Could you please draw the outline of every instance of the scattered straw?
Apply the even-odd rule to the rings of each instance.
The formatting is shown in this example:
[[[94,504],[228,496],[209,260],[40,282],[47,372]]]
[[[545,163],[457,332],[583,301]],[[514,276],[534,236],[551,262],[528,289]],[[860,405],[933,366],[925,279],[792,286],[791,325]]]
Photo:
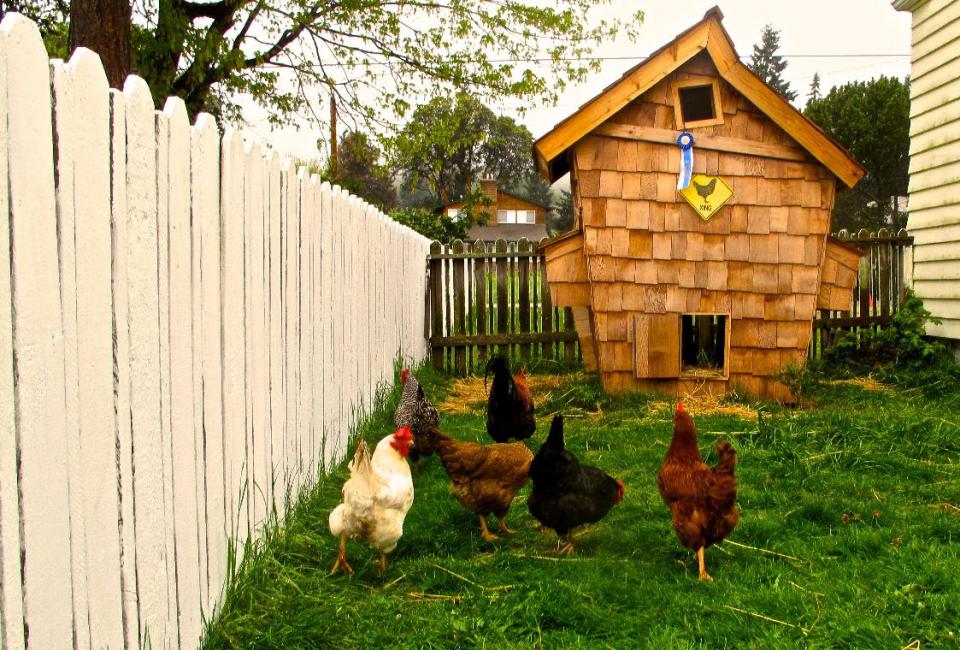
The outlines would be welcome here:
[[[459,574],[434,563],[430,563],[430,565],[447,573],[452,576],[461,580],[466,583],[486,591],[505,591],[513,588],[517,585],[505,585],[490,587],[482,585]]]
[[[425,601],[429,602],[442,601],[459,602],[463,601],[465,597],[461,595],[452,595],[434,594],[419,592],[411,592],[407,594],[409,598],[415,601]]]
[[[956,513],[960,513],[960,508],[949,503],[943,502],[945,503],[929,504],[928,503],[928,507],[933,507]]]
[[[848,385],[858,387],[864,390],[876,392],[889,392],[891,389],[871,376],[862,377],[847,379],[826,381],[825,383],[829,385]]]
[[[488,397],[492,376],[490,376],[485,389],[483,376],[472,376],[455,380],[452,384],[446,399],[437,405],[438,410],[444,413],[460,414],[483,413]],[[527,378],[535,403],[540,404],[549,401],[552,396],[552,392],[566,385],[578,382],[586,381],[586,375],[581,373],[557,375],[528,375]]]
[[[752,616],[756,618],[795,629],[803,629],[800,626],[764,615],[728,605],[724,605],[724,607],[730,610]]]
[[[805,562],[799,558],[766,549],[756,547],[740,543],[728,539],[723,541],[723,546],[728,544],[733,546],[755,551],[765,554],[782,558],[800,563]]]

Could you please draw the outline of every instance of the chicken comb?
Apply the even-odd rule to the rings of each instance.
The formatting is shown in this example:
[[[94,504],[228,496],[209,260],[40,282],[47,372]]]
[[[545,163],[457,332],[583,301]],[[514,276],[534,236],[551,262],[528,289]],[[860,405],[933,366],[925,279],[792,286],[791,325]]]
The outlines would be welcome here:
[[[677,406],[677,410],[679,411],[683,411],[685,410],[682,403],[678,401]]]
[[[404,426],[396,430],[393,436],[396,440],[403,442],[407,442],[413,439],[413,434],[411,430],[408,426]]]
[[[410,374],[410,369],[406,368],[401,371],[400,376],[401,382],[401,386],[405,386],[407,381]]]

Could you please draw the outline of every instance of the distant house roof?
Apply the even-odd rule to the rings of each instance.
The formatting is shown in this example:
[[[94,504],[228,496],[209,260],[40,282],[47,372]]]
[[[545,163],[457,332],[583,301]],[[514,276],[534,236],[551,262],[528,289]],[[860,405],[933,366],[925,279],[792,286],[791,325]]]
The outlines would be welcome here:
[[[532,206],[539,207],[545,209],[549,209],[549,206],[543,205],[543,204],[517,195],[498,188],[498,193],[509,196],[517,200],[528,204]],[[459,200],[440,207],[441,210],[445,210],[448,208],[456,208],[463,205],[463,201]]]
[[[491,223],[484,226],[473,226],[469,231],[468,237],[472,240],[480,240],[489,241],[499,239],[510,240],[518,240],[524,237],[535,243],[548,236],[545,224],[503,224]]]
[[[551,183],[568,171],[565,152],[628,104],[700,52],[707,51],[721,77],[756,106],[847,186],[853,187],[866,172],[844,149],[773,90],[740,61],[728,34],[721,24],[723,14],[717,6],[707,11],[703,19],[633,68],[536,141],[534,148],[536,163],[542,175]]]

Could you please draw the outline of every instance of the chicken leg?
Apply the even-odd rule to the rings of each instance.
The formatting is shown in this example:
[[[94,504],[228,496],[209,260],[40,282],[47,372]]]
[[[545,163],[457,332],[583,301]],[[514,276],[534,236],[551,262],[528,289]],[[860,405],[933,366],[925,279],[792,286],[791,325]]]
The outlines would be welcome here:
[[[697,550],[696,554],[698,559],[699,569],[699,580],[704,581],[704,580],[712,582],[715,580],[707,573],[705,565],[705,548],[702,547]]]
[[[353,570],[348,563],[346,557],[346,533],[340,535],[339,551],[338,554],[337,559],[331,570],[331,575],[340,570],[345,574],[352,574]]]
[[[557,551],[558,555],[567,555],[572,554],[575,548],[573,534],[568,532],[568,534],[561,538],[562,544]]]
[[[486,516],[482,515],[479,515],[479,519],[481,530],[481,534],[485,540],[490,541],[495,541],[499,539],[498,536],[490,532],[488,528],[487,523]]]
[[[378,566],[380,575],[382,575],[386,572],[387,568],[387,561],[386,554],[381,551],[380,558]]]
[[[499,530],[508,535],[514,535],[516,532],[516,530],[510,529],[506,524],[504,518],[498,516],[499,524]]]

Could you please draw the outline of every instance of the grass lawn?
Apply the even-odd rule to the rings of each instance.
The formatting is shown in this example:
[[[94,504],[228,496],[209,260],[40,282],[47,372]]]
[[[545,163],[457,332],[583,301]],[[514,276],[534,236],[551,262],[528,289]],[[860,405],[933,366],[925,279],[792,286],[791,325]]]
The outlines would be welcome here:
[[[337,550],[326,523],[348,472],[342,464],[303,499],[286,523],[248,553],[217,616],[208,626],[205,648],[713,648],[830,647],[883,648],[960,646],[960,391],[929,399],[916,390],[878,390],[872,384],[833,384],[814,391],[817,406],[801,409],[733,402],[725,405],[707,400],[686,404],[696,421],[707,462],[713,464],[712,442],[723,436],[737,447],[741,523],[727,542],[707,550],[707,566],[716,583],[699,583],[694,555],[677,542],[655,480],[672,432],[672,404],[659,396],[608,397],[585,375],[531,376],[540,422],[531,446],[536,452],[554,412],[565,412],[567,446],[584,461],[599,466],[626,483],[626,500],[600,523],[580,532],[575,556],[557,559],[555,534],[536,531],[525,504],[529,486],[520,492],[507,519],[519,534],[492,544],[481,539],[475,517],[449,496],[446,476],[436,456],[425,460],[414,477],[416,497],[386,576],[377,576],[377,555],[358,542],[348,544],[354,577],[327,575]],[[463,439],[486,441],[484,412],[475,382],[463,384],[425,371],[418,375],[435,404],[448,401],[442,422],[445,432]],[[372,442],[388,434],[396,391],[361,433]]]

